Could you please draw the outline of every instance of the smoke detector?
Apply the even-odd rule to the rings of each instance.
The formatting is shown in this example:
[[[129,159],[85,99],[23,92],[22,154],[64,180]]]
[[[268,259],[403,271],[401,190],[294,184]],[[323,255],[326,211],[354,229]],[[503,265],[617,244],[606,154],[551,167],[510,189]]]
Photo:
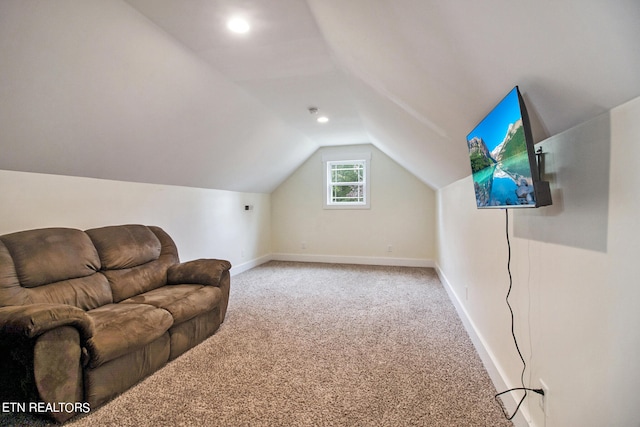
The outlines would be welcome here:
[[[320,116],[316,119],[318,123],[326,123],[329,121],[328,117],[324,116]],[[318,108],[316,107],[309,107],[308,110],[311,115],[317,115],[319,112]]]

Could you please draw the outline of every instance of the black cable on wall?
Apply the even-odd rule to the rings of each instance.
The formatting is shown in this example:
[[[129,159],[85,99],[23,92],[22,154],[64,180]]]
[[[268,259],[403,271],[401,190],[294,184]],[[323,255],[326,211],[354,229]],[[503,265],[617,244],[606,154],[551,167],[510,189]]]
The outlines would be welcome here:
[[[502,404],[500,406],[506,419],[511,421],[517,413],[526,397],[528,391],[532,391],[541,395],[545,395],[543,389],[537,389],[527,388],[525,385],[524,377],[526,369],[526,363],[519,347],[515,331],[514,313],[509,300],[513,285],[513,281],[510,268],[511,258],[511,248],[509,234],[509,213],[508,209],[505,209],[505,217],[506,239],[508,251],[507,264],[507,269],[509,280],[509,288],[505,298],[511,317],[511,332],[517,352],[522,362],[523,366],[521,374],[521,381],[522,387],[512,388],[496,394],[493,398],[499,403],[498,398],[504,394],[516,391],[523,390],[524,394],[518,403],[512,415],[510,417]]]

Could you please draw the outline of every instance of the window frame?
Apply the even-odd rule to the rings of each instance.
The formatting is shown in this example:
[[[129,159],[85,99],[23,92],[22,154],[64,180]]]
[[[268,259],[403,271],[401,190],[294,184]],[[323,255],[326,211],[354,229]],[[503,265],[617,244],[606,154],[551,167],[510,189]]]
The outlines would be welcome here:
[[[370,193],[371,183],[370,179],[371,159],[371,152],[360,152],[356,153],[336,153],[323,155],[323,209],[370,209]],[[362,182],[352,183],[343,183],[348,185],[353,184],[362,185],[363,189],[362,194],[364,200],[361,202],[336,202],[332,196],[332,189],[338,184],[331,181],[331,171],[332,165],[342,165],[355,163],[355,162],[363,164],[363,175]]]

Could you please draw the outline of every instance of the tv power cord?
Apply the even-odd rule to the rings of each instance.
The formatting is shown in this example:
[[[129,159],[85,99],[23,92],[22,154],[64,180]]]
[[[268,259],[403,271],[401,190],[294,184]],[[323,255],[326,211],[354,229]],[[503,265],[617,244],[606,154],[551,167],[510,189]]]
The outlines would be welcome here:
[[[494,398],[499,404],[504,415],[507,420],[511,420],[514,418],[521,406],[527,396],[527,392],[530,391],[534,392],[544,397],[544,390],[525,387],[524,375],[526,370],[526,363],[519,347],[515,333],[514,320],[514,315],[513,310],[509,302],[509,297],[512,290],[513,282],[510,266],[511,258],[511,248],[509,234],[509,218],[508,209],[504,209],[506,216],[505,226],[506,228],[506,239],[508,250],[507,270],[509,278],[509,286],[506,298],[506,303],[509,309],[511,320],[511,332],[517,352],[522,362],[523,366],[521,374],[521,381],[522,387],[518,387],[509,389],[496,394]],[[524,394],[518,403],[512,415],[509,416],[504,407],[498,399],[502,395],[516,391],[520,391],[524,391]]]

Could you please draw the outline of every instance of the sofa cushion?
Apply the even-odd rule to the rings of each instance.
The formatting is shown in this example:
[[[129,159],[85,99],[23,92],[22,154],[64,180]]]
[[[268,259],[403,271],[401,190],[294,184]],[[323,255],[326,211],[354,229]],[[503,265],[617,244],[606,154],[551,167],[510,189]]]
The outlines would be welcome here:
[[[78,230],[61,228],[51,228],[10,234],[0,237],[0,306],[22,305],[41,303],[67,304],[86,310],[92,309],[112,302],[112,293],[107,279],[101,274],[95,271],[100,268],[99,257],[88,235]],[[70,242],[66,248],[65,238]]]
[[[96,273],[90,276],[62,281],[29,289],[24,289],[27,301],[22,304],[33,303],[45,303],[50,302],[71,305],[86,310],[90,310],[113,302],[111,289],[105,276],[99,273]]]
[[[129,268],[141,265],[153,260],[158,259],[161,251],[161,243],[153,232],[147,227],[143,225],[123,225],[121,226],[110,226],[92,229],[86,231],[96,248],[102,264],[102,268],[108,270]]]
[[[161,246],[161,251],[159,259],[165,258],[172,261],[174,263],[179,263],[179,258],[177,248],[172,238],[161,228],[157,226],[147,226],[156,236],[160,242]]]
[[[222,297],[222,293],[220,289],[216,287],[187,284],[181,285],[172,285],[164,286],[128,299],[121,302],[121,304],[147,304],[167,310],[173,317],[175,325],[191,319],[205,312],[213,310],[220,302]]]
[[[88,276],[93,274],[100,269],[101,265],[97,251],[88,235],[79,230],[64,228],[49,228],[18,232],[6,235],[0,237],[12,259],[18,280],[23,287],[31,288],[55,282]]]
[[[102,272],[107,278],[112,291],[114,302],[119,302],[123,300],[159,287],[166,285],[167,268],[173,264],[173,260],[162,256],[159,260],[152,261],[140,266],[118,270],[107,270]]]
[[[164,334],[173,325],[173,318],[168,311],[144,304],[108,304],[102,307],[86,312],[93,319],[95,330],[93,337],[86,342],[89,356],[89,367],[94,368],[118,357],[136,350],[148,344]]]
[[[177,251],[171,238],[161,228],[139,225],[126,225],[122,226],[113,226],[91,229],[86,231],[95,244],[102,262],[102,272],[107,278],[113,294],[113,302],[119,302],[125,299],[156,288],[165,285],[168,267],[178,262]]]

